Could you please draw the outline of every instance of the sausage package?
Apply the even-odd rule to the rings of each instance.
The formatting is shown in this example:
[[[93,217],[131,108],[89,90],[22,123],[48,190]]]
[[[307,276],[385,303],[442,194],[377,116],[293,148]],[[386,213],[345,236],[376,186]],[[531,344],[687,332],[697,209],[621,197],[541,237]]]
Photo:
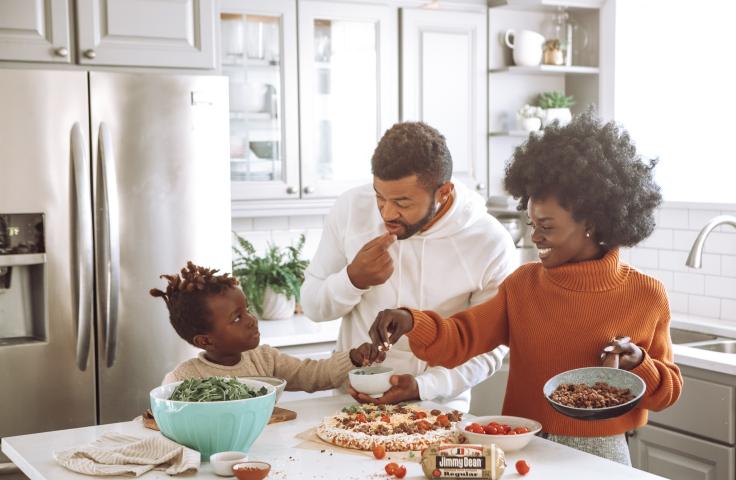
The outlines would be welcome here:
[[[504,452],[494,444],[487,446],[475,444],[446,444],[428,447],[422,453],[421,464],[426,477],[430,479],[473,478],[496,480],[501,478],[506,466]]]

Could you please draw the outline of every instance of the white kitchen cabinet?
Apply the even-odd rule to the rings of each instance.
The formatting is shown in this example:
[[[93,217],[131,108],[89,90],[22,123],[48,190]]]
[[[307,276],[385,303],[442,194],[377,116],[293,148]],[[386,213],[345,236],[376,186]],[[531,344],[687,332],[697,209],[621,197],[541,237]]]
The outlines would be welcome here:
[[[324,342],[312,344],[285,346],[278,347],[280,352],[302,359],[310,359],[319,360],[326,359],[333,355],[337,344],[333,341],[331,342]],[[305,392],[284,392],[279,401],[280,403],[284,402],[338,395],[344,393],[337,389],[330,389],[311,393]]]
[[[736,476],[736,471],[734,467],[734,449],[712,442],[662,428],[648,425],[638,429],[630,439],[630,447],[632,458],[632,464],[637,468],[674,480],[733,480]]]
[[[398,120],[398,9],[387,5],[362,2],[275,0],[222,0],[219,9],[219,44],[220,72],[231,77],[231,168],[233,215],[237,217],[258,217],[288,214],[326,214],[336,197],[349,188],[371,181],[370,159],[376,144],[385,131]],[[227,48],[246,49],[245,66],[234,66]],[[265,91],[266,107],[255,105],[252,94]],[[268,50],[278,51],[278,60],[274,61]],[[264,24],[265,31],[259,33],[256,24]],[[274,38],[281,39],[279,46],[272,43]],[[265,82],[267,90],[259,89]]]
[[[230,105],[230,145],[232,198],[239,200],[279,199],[299,198],[300,185],[299,174],[298,90],[297,73],[297,25],[296,0],[222,0],[219,4],[218,62],[221,73],[229,77]]]
[[[414,8],[401,9],[401,73],[402,121],[423,121],[438,129],[445,137],[453,159],[453,175],[481,194],[486,195],[487,175],[487,78],[486,63],[487,47],[486,8],[482,6],[476,11],[449,11]]]
[[[370,159],[378,141],[385,131],[398,120],[398,45],[397,8],[393,6],[304,0],[299,3],[298,35],[299,39],[299,69],[301,152],[301,194],[304,199],[335,197],[347,189],[371,180]]]
[[[26,61],[64,63],[70,63],[72,57],[71,53],[69,16],[70,8],[68,0],[3,0],[0,4],[0,60],[11,61]]]
[[[0,5],[0,60],[63,63],[75,63],[91,66],[159,67],[215,69],[214,42],[214,0],[77,0],[75,9],[71,0],[3,0]],[[72,38],[77,41],[72,45]]]
[[[507,355],[504,360],[502,367],[498,370],[490,377],[472,388],[471,393],[470,413],[477,416],[494,415],[500,415],[502,412],[503,403],[505,396],[509,372],[509,356]]]
[[[650,412],[648,425],[637,430],[630,441],[633,465],[638,468],[676,480],[706,479],[711,480],[736,479],[736,377],[684,365],[680,365],[683,378],[682,394],[675,404],[660,412]]]
[[[85,65],[112,65],[211,69],[215,68],[214,55],[214,0],[76,0],[79,62]]]
[[[525,104],[534,104],[539,94],[546,91],[559,91],[573,96],[576,102],[572,109],[573,114],[584,111],[589,105],[595,105],[599,114],[606,119],[608,102],[602,83],[611,79],[612,72],[607,70],[609,47],[607,37],[601,34],[611,20],[609,9],[603,10],[604,1],[573,1],[547,2],[543,0],[491,0],[489,11],[489,43],[488,47],[489,81],[488,115],[489,121],[488,143],[489,153],[489,195],[504,195],[503,181],[505,165],[517,146],[528,138],[528,133],[520,129],[515,113]],[[574,26],[571,53],[571,65],[524,67],[515,65],[512,56],[512,50],[505,44],[505,35],[508,30],[529,30],[540,33],[547,39],[560,37],[556,28],[558,15],[569,15]]]

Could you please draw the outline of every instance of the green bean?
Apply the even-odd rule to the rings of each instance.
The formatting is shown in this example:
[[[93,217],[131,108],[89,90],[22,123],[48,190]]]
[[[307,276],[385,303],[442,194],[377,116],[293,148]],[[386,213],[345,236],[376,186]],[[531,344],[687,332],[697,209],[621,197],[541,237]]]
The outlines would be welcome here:
[[[222,377],[210,377],[205,379],[189,379],[182,382],[174,391],[169,399],[177,401],[198,402],[208,402],[247,399],[264,395],[268,392],[265,386],[257,390],[251,388],[234,378]]]

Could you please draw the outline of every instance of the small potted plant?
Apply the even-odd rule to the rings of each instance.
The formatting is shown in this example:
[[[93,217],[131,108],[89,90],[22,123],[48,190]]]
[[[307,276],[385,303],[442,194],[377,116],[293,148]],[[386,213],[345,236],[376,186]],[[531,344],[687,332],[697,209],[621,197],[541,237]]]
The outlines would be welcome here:
[[[249,305],[254,309],[258,317],[264,320],[283,319],[291,317],[294,313],[296,304],[299,300],[300,291],[308,261],[300,259],[305,240],[304,234],[300,236],[296,246],[289,246],[284,250],[273,244],[269,244],[264,256],[257,255],[254,247],[249,241],[235,234],[238,245],[233,247],[235,258],[233,262],[233,276],[238,279],[248,300]]]
[[[526,104],[517,111],[517,119],[521,128],[524,130],[529,132],[539,130],[542,124],[542,119],[545,113],[542,108]]]
[[[573,96],[565,96],[562,92],[554,91],[548,91],[539,95],[537,102],[539,107],[545,110],[545,114],[543,120],[543,125],[546,126],[557,120],[562,127],[571,121],[572,115],[570,109],[575,103]]]

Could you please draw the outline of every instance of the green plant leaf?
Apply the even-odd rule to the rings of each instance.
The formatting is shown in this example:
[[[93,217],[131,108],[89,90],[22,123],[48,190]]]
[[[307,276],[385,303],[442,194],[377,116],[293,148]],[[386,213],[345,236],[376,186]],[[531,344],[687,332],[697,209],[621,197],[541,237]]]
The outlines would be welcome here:
[[[574,96],[566,96],[564,93],[556,91],[548,91],[540,94],[537,99],[537,105],[542,108],[546,109],[555,108],[569,108],[575,104]]]
[[[237,245],[233,247],[233,276],[238,279],[247,298],[249,304],[259,315],[263,315],[263,300],[266,287],[270,287],[274,292],[283,294],[290,298],[300,299],[300,289],[304,279],[304,272],[308,265],[308,261],[300,258],[305,242],[304,234],[300,235],[296,245],[286,247],[283,250],[270,242],[263,256],[257,255],[254,247],[250,242],[234,232]]]

